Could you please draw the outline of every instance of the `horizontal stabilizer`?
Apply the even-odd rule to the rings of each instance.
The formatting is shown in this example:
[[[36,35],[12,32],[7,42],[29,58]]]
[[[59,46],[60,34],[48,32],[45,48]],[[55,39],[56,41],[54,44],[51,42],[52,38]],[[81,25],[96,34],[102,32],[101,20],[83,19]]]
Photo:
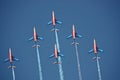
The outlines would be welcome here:
[[[39,45],[33,45],[32,47],[34,48],[39,47],[41,46]]]
[[[10,66],[7,68],[16,68],[16,66]]]
[[[61,62],[55,62],[52,64],[61,64]]]
[[[61,64],[61,62],[59,62],[58,58],[56,58],[56,62],[53,63],[56,64]]]
[[[51,31],[56,31],[54,30],[59,31],[59,29],[58,29],[55,28],[51,29]]]
[[[79,45],[79,43],[74,41],[70,44],[73,45]]]
[[[98,59],[96,58],[98,58],[99,61],[100,59],[100,57],[92,57],[94,58],[92,58],[94,61]]]

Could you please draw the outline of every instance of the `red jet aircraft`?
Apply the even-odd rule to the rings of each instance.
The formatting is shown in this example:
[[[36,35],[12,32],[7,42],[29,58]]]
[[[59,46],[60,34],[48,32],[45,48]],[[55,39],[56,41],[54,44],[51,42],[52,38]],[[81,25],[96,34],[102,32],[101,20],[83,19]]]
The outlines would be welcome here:
[[[49,26],[51,23],[54,27],[56,24],[60,24],[63,23],[57,20],[56,19],[56,18],[53,10],[52,12],[52,20],[48,22]]]
[[[50,58],[54,57],[56,60],[57,61],[53,63],[56,64],[60,64],[62,62],[59,62],[58,58],[59,56],[63,57],[63,54],[61,54],[58,52],[56,44],[55,43],[54,50],[54,54],[51,55]]]
[[[78,34],[77,33],[75,29],[75,27],[73,23],[72,30],[72,34],[67,37],[67,39],[72,38],[73,39],[73,43],[72,44],[76,43],[75,42],[76,37],[81,38],[82,36]]]
[[[19,59],[18,59],[14,57],[13,58],[12,52],[10,47],[9,50],[9,54],[8,58],[3,61],[6,62],[10,62],[10,66],[7,68],[15,68],[15,66],[13,66],[13,61],[19,61]]]

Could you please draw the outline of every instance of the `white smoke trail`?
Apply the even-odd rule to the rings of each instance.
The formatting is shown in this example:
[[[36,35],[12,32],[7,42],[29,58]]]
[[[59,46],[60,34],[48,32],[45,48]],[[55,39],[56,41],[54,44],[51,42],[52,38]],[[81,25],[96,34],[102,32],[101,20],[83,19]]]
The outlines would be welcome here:
[[[36,45],[37,55],[38,64],[39,74],[39,79],[42,80],[43,80],[42,73],[41,64],[40,60],[39,51],[38,47],[40,46]]]
[[[98,74],[99,80],[101,80],[101,74],[99,61],[99,57],[97,55],[96,60],[97,58],[97,62]]]
[[[79,76],[79,80],[82,80],[82,76],[80,67],[80,63],[79,58],[77,46],[78,45],[75,41],[75,43],[76,55],[77,59],[78,71]]]
[[[58,62],[61,62],[61,64],[58,64],[59,68],[59,70],[60,80],[64,80],[64,78],[62,66],[62,61],[60,55],[58,58]],[[60,52],[60,50],[58,38],[57,29],[55,29],[55,33],[56,43],[58,51],[59,54]]]
[[[63,72],[62,65],[63,64],[58,64],[59,66],[59,71],[60,75],[59,73],[60,77],[60,80],[64,80]],[[62,63],[61,58],[62,57],[58,57],[58,61]]]
[[[13,66],[11,69],[12,69],[13,80],[15,80],[15,74]]]

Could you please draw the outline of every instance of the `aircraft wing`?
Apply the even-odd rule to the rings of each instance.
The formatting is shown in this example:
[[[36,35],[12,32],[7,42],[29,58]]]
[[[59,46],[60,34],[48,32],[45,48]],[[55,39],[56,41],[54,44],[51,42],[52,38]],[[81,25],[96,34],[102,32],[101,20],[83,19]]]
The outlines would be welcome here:
[[[13,58],[13,61],[19,61],[19,59],[15,58]]]
[[[49,20],[48,25],[52,24],[52,21],[50,21]]]
[[[7,58],[3,61],[6,62],[10,61],[9,60],[9,58]]]
[[[28,39],[29,41],[33,40],[33,37],[32,37]]]
[[[92,49],[87,53],[93,53],[95,51]]]
[[[38,39],[43,40],[43,38],[42,37],[38,37]]]
[[[50,58],[54,57],[54,55],[53,53],[51,56],[48,57]]]
[[[61,54],[59,54],[57,55],[63,57],[65,55]]]
[[[68,39],[72,37],[72,35],[70,35],[66,38]]]
[[[57,20],[56,22],[57,24],[61,24],[62,22]]]
[[[99,52],[103,52],[103,50],[102,49],[98,49]]]
[[[76,37],[81,38],[82,36],[77,34]]]

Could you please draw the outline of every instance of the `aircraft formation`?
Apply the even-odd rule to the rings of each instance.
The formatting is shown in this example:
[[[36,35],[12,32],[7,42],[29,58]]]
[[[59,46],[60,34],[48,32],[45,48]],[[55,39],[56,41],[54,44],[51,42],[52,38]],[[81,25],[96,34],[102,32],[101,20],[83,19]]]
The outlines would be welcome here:
[[[57,24],[61,25],[62,23],[61,21],[57,20],[55,16],[55,12],[53,10],[52,13],[52,17],[51,21],[48,22],[48,25],[50,25],[54,28],[50,30],[55,33],[55,44],[52,45],[54,45],[54,49],[53,54],[50,55],[49,58],[55,58],[55,62],[52,63],[58,65],[60,80],[64,80],[64,77],[62,65],[62,57],[64,57],[64,56],[62,53],[61,55],[60,48],[58,35],[57,31],[58,33],[59,29],[57,29]],[[28,41],[33,41],[34,43],[34,45],[32,47],[36,49],[37,57],[38,65],[38,69],[39,79],[42,80],[43,80],[42,71],[41,60],[40,62],[41,58],[40,60],[39,46],[40,48],[39,41],[44,39],[42,38],[44,37],[42,37],[38,35],[36,30],[36,26],[34,26],[33,29],[33,36],[28,39]],[[75,27],[74,23],[72,26],[72,30],[71,35],[68,36],[67,39],[72,38],[73,42],[72,43],[73,46],[75,46],[75,51],[77,62],[78,70],[78,74],[79,80],[82,80],[82,75],[80,65],[79,55],[78,48],[77,48],[79,44],[76,40],[76,38],[82,38],[83,36],[77,33]],[[98,55],[99,52],[103,52],[103,50],[98,47],[96,41],[96,39],[93,39],[93,50],[92,48],[89,52],[88,50],[88,53],[94,53],[95,57],[93,57],[93,61],[94,59],[97,63],[98,75],[98,80],[101,80],[101,73],[100,66],[99,62],[100,58]],[[15,70],[14,72],[15,67],[13,63],[15,61],[19,61],[19,59],[15,58],[12,53],[12,49],[10,47],[9,49],[9,54],[8,58],[5,59],[4,62],[9,62],[10,64],[11,65],[7,68],[10,68],[12,71],[13,80],[15,80]]]

